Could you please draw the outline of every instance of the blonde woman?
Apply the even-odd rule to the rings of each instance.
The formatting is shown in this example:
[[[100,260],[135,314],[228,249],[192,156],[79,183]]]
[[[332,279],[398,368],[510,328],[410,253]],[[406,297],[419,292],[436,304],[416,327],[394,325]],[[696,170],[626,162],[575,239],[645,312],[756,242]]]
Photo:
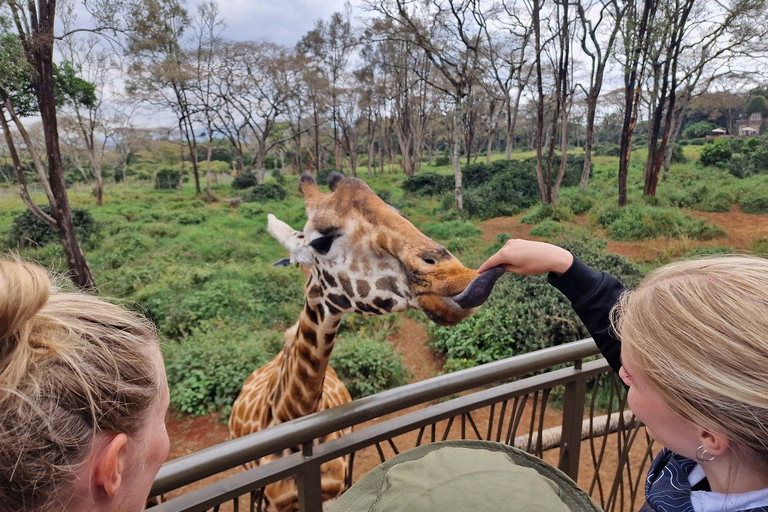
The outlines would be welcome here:
[[[649,274],[634,292],[626,292],[618,281],[606,273],[594,271],[564,249],[544,243],[513,239],[481,266],[480,272],[502,264],[507,271],[522,274],[549,273],[549,282],[566,295],[612,367],[628,387],[628,403],[634,414],[645,424],[649,434],[665,447],[652,463],[646,483],[646,501],[641,510],[664,512],[768,512],[768,259],[738,256],[684,261],[665,266]]]
[[[155,330],[149,322],[124,309],[89,295],[58,291],[43,268],[18,261],[0,261],[0,511],[136,512],[142,509],[157,471],[168,456],[169,441],[164,422],[169,398],[163,363]]]

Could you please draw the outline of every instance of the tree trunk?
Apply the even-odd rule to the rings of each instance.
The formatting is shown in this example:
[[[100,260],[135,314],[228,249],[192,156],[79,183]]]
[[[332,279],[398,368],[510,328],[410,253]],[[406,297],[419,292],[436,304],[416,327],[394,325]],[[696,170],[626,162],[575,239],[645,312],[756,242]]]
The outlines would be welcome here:
[[[457,93],[454,99],[454,103],[453,145],[452,160],[454,173],[455,199],[455,206],[458,211],[463,211],[462,177],[461,168],[460,154],[462,142],[462,105],[460,95]]]
[[[587,99],[587,113],[586,128],[584,150],[584,155],[585,159],[579,186],[582,190],[588,185],[591,171],[591,157],[594,140],[594,126],[596,111],[597,97],[594,97],[591,92]]]

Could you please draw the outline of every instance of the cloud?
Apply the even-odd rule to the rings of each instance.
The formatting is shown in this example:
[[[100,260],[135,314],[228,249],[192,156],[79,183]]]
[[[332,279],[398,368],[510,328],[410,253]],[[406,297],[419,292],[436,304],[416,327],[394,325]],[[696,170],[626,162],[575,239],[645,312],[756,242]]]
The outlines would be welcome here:
[[[219,0],[219,6],[222,17],[227,25],[222,34],[225,38],[238,41],[253,40],[267,40],[280,44],[291,46],[297,43],[301,37],[313,28],[316,20],[329,18],[331,14],[344,9],[344,0]],[[191,13],[198,1],[188,3],[188,7]]]

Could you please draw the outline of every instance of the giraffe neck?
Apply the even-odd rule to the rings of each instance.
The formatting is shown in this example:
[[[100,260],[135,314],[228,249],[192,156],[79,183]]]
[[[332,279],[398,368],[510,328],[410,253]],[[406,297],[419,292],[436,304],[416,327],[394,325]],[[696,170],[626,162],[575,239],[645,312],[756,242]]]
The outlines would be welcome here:
[[[283,355],[278,386],[272,398],[273,416],[278,422],[285,422],[318,411],[322,399],[325,376],[342,313],[331,314],[322,300],[308,296],[302,310],[296,331],[292,339],[288,340],[283,350]]]

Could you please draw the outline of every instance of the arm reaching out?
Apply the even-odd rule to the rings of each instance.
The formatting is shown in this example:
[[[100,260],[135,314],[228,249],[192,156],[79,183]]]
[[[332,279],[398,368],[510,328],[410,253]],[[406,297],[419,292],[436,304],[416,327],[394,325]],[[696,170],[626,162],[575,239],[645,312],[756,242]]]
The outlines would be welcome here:
[[[506,271],[518,274],[539,274],[551,272],[562,274],[570,268],[574,259],[573,255],[568,251],[560,247],[547,243],[518,239],[509,239],[499,251],[488,259],[478,270],[481,273],[492,267],[502,265]]]

